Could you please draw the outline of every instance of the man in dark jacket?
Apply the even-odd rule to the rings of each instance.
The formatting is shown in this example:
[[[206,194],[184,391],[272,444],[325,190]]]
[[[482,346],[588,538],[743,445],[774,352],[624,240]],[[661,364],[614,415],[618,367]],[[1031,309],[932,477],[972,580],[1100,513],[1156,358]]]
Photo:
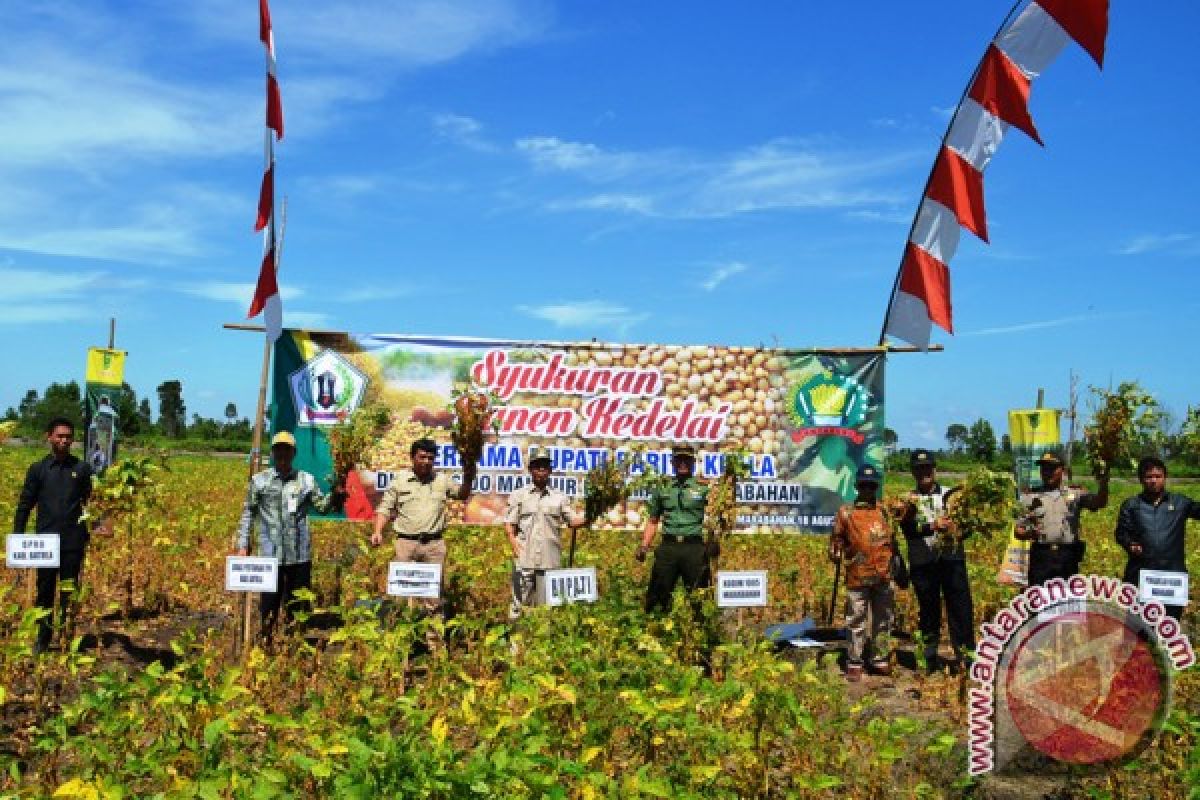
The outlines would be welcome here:
[[[1128,557],[1123,580],[1138,587],[1143,569],[1187,573],[1185,550],[1186,523],[1188,519],[1200,520],[1200,503],[1185,496],[1166,492],[1167,467],[1163,461],[1155,457],[1145,457],[1138,464],[1138,477],[1144,491],[1124,501],[1119,510],[1116,531],[1116,541],[1126,550]],[[1180,618],[1184,606],[1166,605],[1167,612],[1176,619]]]
[[[45,432],[51,454],[29,466],[17,504],[13,524],[13,533],[24,534],[31,510],[37,509],[35,529],[37,533],[57,533],[60,537],[60,566],[37,569],[36,607],[53,611],[56,584],[60,584],[60,621],[64,620],[70,600],[79,587],[79,578],[89,537],[87,525],[82,519],[84,507],[91,493],[93,473],[89,465],[70,453],[74,437],[74,426],[69,420],[59,417],[50,421]],[[42,653],[51,642],[52,631],[52,613],[40,621],[35,654]]]

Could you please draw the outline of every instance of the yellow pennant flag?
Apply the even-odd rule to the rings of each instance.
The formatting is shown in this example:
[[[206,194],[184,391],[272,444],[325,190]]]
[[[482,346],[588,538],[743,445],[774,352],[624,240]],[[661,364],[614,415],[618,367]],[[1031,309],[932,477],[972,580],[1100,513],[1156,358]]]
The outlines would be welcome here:
[[[89,348],[87,357],[86,378],[86,383],[118,387],[122,387],[126,351],[102,348]]]

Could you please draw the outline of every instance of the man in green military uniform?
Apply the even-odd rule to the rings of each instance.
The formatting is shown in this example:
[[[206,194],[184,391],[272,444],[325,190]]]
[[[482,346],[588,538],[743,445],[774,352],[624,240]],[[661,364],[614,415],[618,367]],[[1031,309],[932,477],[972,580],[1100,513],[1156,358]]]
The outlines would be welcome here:
[[[1064,461],[1057,451],[1047,450],[1037,461],[1040,468],[1042,485],[1039,490],[1022,494],[1019,498],[1023,511],[1014,533],[1018,539],[1031,541],[1028,580],[1030,586],[1041,584],[1055,577],[1066,578],[1078,573],[1086,547],[1080,536],[1080,515],[1083,510],[1098,511],[1107,505],[1109,490],[1109,476],[1107,470],[1098,475],[1098,492],[1092,493],[1063,485]]]
[[[678,444],[672,450],[673,477],[670,482],[654,490],[647,500],[648,519],[636,557],[643,561],[653,542],[660,524],[663,528],[662,540],[656,550],[645,605],[647,611],[668,610],[675,584],[681,577],[688,592],[706,586],[710,579],[706,565],[706,555],[703,532],[703,522],[709,487],[694,477],[696,450],[690,444]]]

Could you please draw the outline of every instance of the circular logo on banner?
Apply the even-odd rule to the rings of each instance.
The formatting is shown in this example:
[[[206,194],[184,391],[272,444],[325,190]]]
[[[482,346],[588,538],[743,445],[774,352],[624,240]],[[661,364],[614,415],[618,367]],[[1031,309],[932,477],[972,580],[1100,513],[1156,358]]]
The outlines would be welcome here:
[[[1084,601],[1065,611],[1051,611],[1010,642],[1008,666],[1004,678],[1009,717],[1028,745],[1057,761],[1081,765],[1096,764],[1132,756],[1149,744],[1160,729],[1169,707],[1171,670],[1158,643],[1141,618],[1114,607]]]

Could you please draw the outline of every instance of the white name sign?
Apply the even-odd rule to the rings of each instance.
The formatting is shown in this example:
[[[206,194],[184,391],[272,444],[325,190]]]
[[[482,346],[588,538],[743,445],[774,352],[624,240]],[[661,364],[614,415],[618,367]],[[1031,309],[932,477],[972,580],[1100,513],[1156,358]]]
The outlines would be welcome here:
[[[568,603],[580,602],[593,603],[598,600],[597,572],[594,567],[547,570],[543,576],[539,594],[541,604],[549,606],[558,606]]]
[[[1189,597],[1189,575],[1185,572],[1163,571],[1142,569],[1140,575],[1140,598],[1142,602],[1158,601],[1166,605],[1187,606]]]
[[[760,607],[768,605],[768,582],[767,571],[718,571],[716,583],[716,603],[718,607],[725,608]]]
[[[278,590],[278,559],[271,557],[249,556],[226,556],[225,587],[227,591],[273,593]]]
[[[6,563],[9,568],[30,568],[39,567],[56,568],[60,566],[60,536],[56,533],[32,534],[22,534],[15,533],[7,535],[6,548]]]
[[[440,597],[442,570],[441,564],[405,562],[389,562],[387,594],[392,596],[436,599]]]

